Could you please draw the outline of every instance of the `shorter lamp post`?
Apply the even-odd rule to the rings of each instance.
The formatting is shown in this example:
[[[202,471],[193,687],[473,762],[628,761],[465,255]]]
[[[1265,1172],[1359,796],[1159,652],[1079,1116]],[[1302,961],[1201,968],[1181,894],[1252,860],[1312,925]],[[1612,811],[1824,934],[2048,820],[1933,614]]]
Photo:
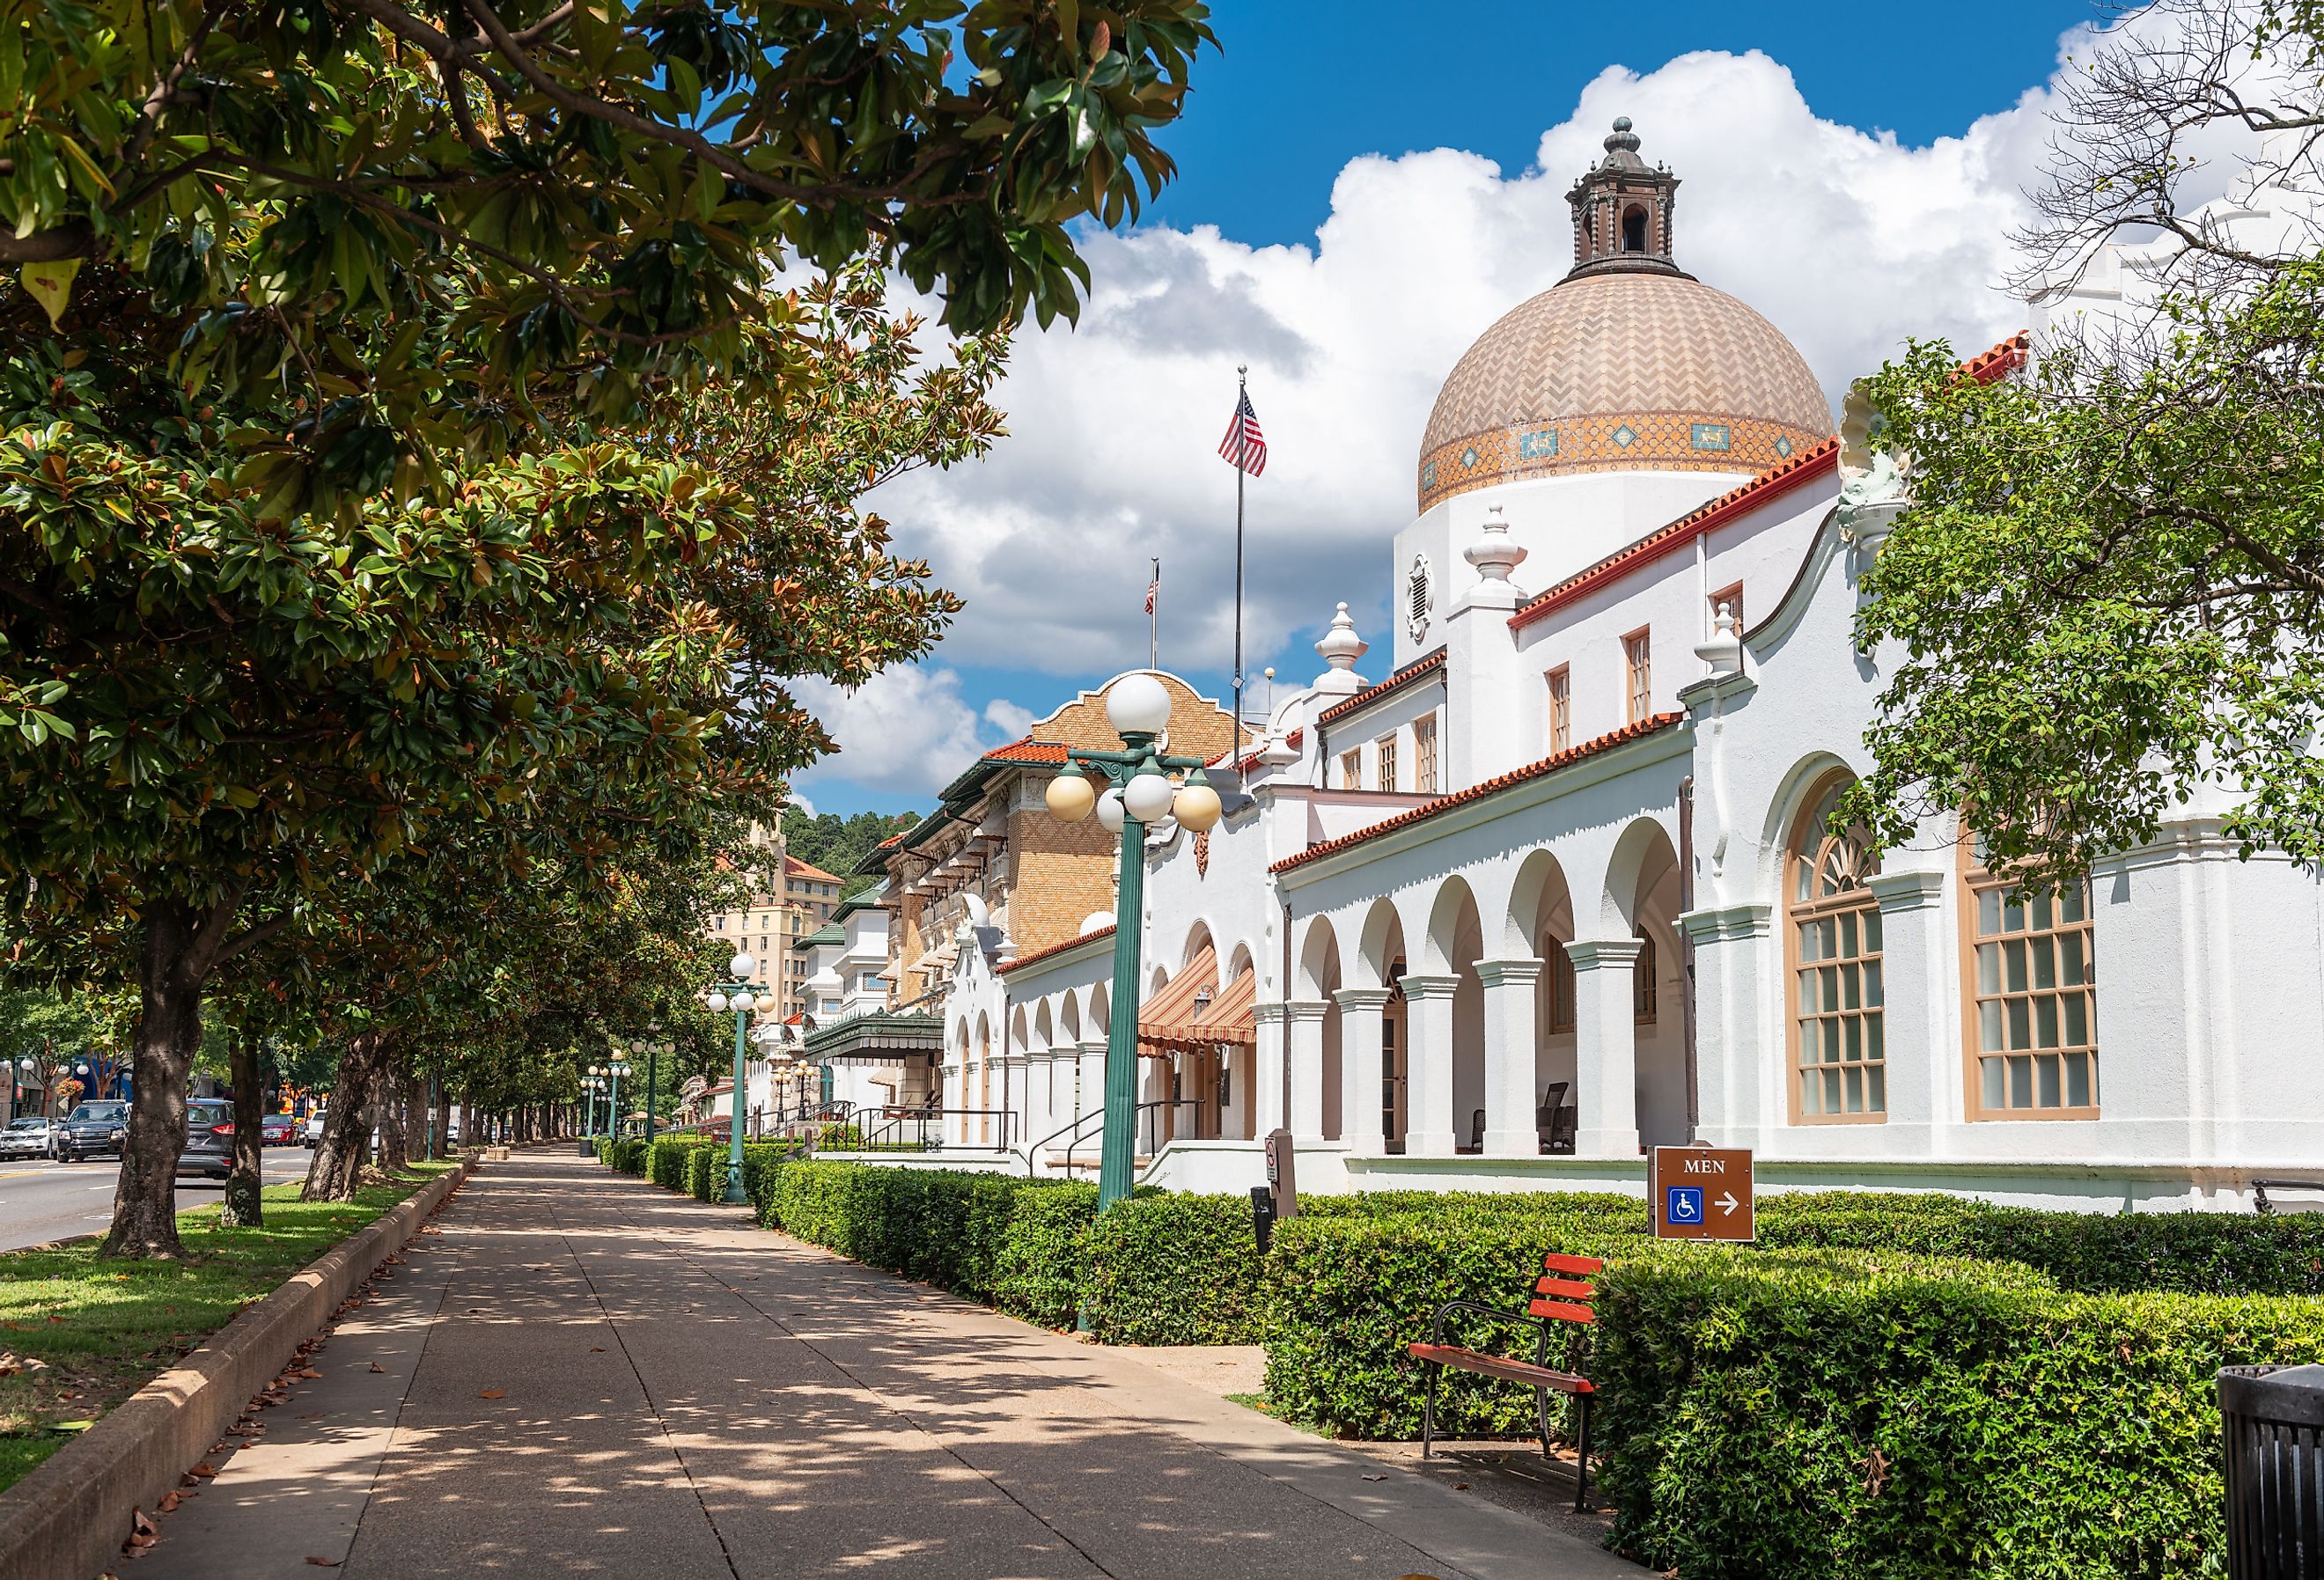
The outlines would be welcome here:
[[[591,1066],[585,1073],[582,1082],[588,1104],[588,1128],[591,1134],[602,1133],[598,1132],[597,1103],[603,1086],[604,1066]]]
[[[706,1003],[714,1013],[733,1010],[734,1016],[733,1081],[730,1097],[730,1141],[725,1202],[740,1206],[749,1201],[742,1177],[742,1111],[746,1076],[747,1037],[750,1013],[761,1002],[750,978],[757,962],[746,952],[739,952],[729,961],[730,982],[712,984]]]
[[[620,1078],[630,1071],[628,1064],[617,1060],[607,1067],[609,1082],[608,1115],[608,1133],[617,1137],[620,1132],[620,1113],[618,1096]]]
[[[674,1044],[668,1040],[652,1040],[660,1037],[662,1027],[659,1020],[649,1023],[647,1040],[632,1043],[632,1049],[645,1054],[648,1063],[648,1092],[644,1105],[645,1121],[644,1138],[650,1145],[656,1121],[656,1106],[658,1096],[658,1065],[659,1057],[674,1054]]]
[[[1108,721],[1125,744],[1121,753],[1072,748],[1067,763],[1047,789],[1047,807],[1060,821],[1078,822],[1095,811],[1102,827],[1120,835],[1116,919],[1099,1183],[1101,1210],[1130,1194],[1139,990],[1144,833],[1147,825],[1169,816],[1197,835],[1215,826],[1222,814],[1222,799],[1204,777],[1202,759],[1162,754],[1155,748],[1170,718],[1169,692],[1149,674],[1135,673],[1121,678],[1105,693]],[[1109,786],[1101,797],[1085,771],[1094,772]],[[1184,785],[1173,785],[1167,774],[1183,770]]]

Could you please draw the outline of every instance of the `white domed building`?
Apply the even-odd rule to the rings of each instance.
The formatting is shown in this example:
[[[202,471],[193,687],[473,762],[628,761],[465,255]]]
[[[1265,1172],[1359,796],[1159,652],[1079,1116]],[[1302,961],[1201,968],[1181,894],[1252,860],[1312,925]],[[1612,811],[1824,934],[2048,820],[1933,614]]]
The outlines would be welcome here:
[[[2284,860],[2238,861],[2202,803],[2153,845],[2106,863],[2082,892],[2019,907],[1984,875],[1950,818],[1881,859],[1824,831],[1831,797],[1868,764],[1860,741],[1884,682],[1882,657],[1853,647],[1856,579],[1904,502],[1892,465],[1844,444],[1804,359],[1759,313],[1685,273],[1672,242],[1678,178],[1646,162],[1626,120],[1572,191],[1574,263],[1563,278],[1486,329],[1448,374],[1418,445],[1416,513],[1393,541],[1395,631],[1368,644],[1341,605],[1316,644],[1323,672],[1281,704],[1237,765],[1221,826],[1199,838],[1166,823],[1149,834],[1143,916],[1141,1178],[1177,1187],[1240,1190],[1260,1179],[1259,1137],[1289,1128],[1304,1188],[1641,1188],[1644,1149],[1696,1140],[1756,1149],[1762,1187],[1950,1187],[2037,1204],[2160,1207],[2248,1197],[2252,1181],[2324,1164],[2324,889]],[[1001,967],[1013,1060],[1075,1067],[1092,1094],[1091,1044],[1049,1048],[1040,1027],[1093,1024],[1114,935],[1093,929],[1081,943]],[[1089,1104],[1040,1080],[1018,1133],[1038,1138]],[[1010,1165],[1060,1172],[1094,1159],[1094,1129]],[[1969,377],[2008,377],[2027,354],[2021,337],[1970,361]],[[1392,655],[1377,682],[1356,672],[1375,646]]]

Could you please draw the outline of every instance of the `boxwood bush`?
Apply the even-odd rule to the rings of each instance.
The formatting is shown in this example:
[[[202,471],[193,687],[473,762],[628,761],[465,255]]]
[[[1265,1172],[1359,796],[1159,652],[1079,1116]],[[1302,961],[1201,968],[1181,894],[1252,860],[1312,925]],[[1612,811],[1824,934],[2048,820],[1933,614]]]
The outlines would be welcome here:
[[[619,1171],[633,1174],[643,1174],[646,1157],[646,1143],[641,1139],[628,1139],[612,1142],[605,1150],[605,1157],[609,1166]]]
[[[2068,1293],[2012,1265],[1845,1252],[1754,1253],[1676,1247],[1618,1261],[1606,1274],[1591,1376],[1602,1386],[1603,1484],[1617,1507],[1616,1544],[1696,1580],[1858,1575],[1918,1580],[2190,1576],[2220,1573],[2222,1486],[2214,1375],[2222,1364],[2324,1357],[2324,1304],[2304,1298]]]
[[[1086,1302],[1093,1330],[1101,1342],[1132,1344],[1261,1344],[1266,1327],[1251,1206],[1249,1197],[1157,1193],[1122,1201],[1094,1219],[1089,1229]]]

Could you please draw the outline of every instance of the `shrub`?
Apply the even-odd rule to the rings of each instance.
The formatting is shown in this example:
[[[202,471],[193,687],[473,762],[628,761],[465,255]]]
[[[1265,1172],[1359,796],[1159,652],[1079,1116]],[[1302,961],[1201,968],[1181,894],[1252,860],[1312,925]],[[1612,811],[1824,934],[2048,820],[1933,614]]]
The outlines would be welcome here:
[[[1251,1207],[1249,1197],[1158,1193],[1122,1201],[1095,1218],[1088,1233],[1089,1261],[1085,1302],[1093,1332],[1102,1343],[1136,1344],[1258,1344],[1266,1335]]]
[[[1081,1181],[1056,1181],[1015,1194],[1010,1217],[998,1252],[993,1295],[995,1305],[1009,1314],[1052,1328],[1068,1328],[1076,1325],[1085,1282],[1089,1230],[1096,1216],[1097,1186]]]
[[[649,1146],[646,1176],[651,1182],[671,1189],[683,1191],[689,1189],[691,1160],[696,1152],[720,1150],[719,1143],[696,1134],[686,1134],[674,1137],[659,1137]]]
[[[613,1142],[606,1149],[606,1160],[610,1167],[619,1171],[633,1174],[642,1174],[645,1167],[647,1144],[641,1139],[629,1139]]]
[[[1608,1270],[1591,1373],[1603,1391],[1604,1484],[1617,1507],[1617,1543],[1698,1580],[1748,1576],[2018,1577],[2172,1576],[2217,1573],[2221,1558],[2220,1424],[2212,1383],[2219,1365],[2324,1356],[2324,1305],[2291,1298],[2061,1293],[2034,1274],[2003,1265],[1844,1252],[1726,1253],[1627,1257]]]

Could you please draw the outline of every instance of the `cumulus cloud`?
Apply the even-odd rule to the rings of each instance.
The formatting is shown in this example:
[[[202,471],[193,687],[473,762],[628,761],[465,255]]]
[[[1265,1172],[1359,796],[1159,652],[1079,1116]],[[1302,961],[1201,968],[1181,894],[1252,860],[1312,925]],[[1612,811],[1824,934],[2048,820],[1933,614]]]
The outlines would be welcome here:
[[[1786,69],[1764,54],[1686,54],[1647,74],[1612,67],[1584,88],[1570,116],[1544,132],[1534,168],[1511,174],[1475,154],[1447,149],[1351,161],[1336,178],[1330,215],[1312,246],[1251,246],[1205,226],[1093,236],[1085,245],[1095,286],[1078,328],[1024,333],[1001,398],[1012,434],[980,466],[900,482],[878,503],[966,605],[943,658],[1084,679],[1144,661],[1148,556],[1162,557],[1162,661],[1216,686],[1231,664],[1234,473],[1214,457],[1242,363],[1271,448],[1267,475],[1250,483],[1246,672],[1271,661],[1304,679],[1312,642],[1342,597],[1383,638],[1389,536],[1412,515],[1418,439],[1437,385],[1467,345],[1502,312],[1560,279],[1571,260],[1566,189],[1594,157],[1615,115],[1632,116],[1650,157],[1681,174],[1675,252],[1683,268],[1755,305],[1796,342],[1831,395],[1920,335],[1980,349],[2024,325],[2028,310],[1997,290],[2047,134],[2048,88],[1924,149],[1815,117]],[[974,726],[977,710],[964,698],[948,740]],[[922,683],[916,698],[949,695],[942,684]]]
[[[837,744],[839,753],[798,777],[800,785],[830,799],[825,786],[835,781],[866,790],[924,796],[944,787],[985,750],[1023,733],[1020,728],[993,735],[964,694],[960,674],[949,668],[926,663],[882,671],[852,692],[814,679],[796,682],[800,701],[822,721]],[[988,704],[985,716],[998,720],[1011,715],[1031,717],[1002,700]]]

